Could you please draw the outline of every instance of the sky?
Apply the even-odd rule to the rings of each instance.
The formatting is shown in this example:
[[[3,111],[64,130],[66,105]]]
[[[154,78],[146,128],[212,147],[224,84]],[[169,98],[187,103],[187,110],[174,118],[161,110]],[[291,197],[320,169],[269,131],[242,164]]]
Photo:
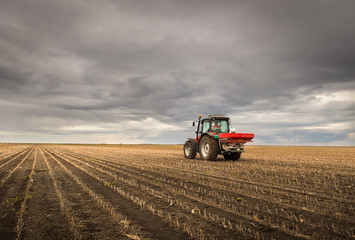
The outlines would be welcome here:
[[[253,145],[304,145],[355,146],[355,1],[351,0],[253,0],[99,0],[26,0],[20,1],[2,0],[0,10],[0,142],[84,143],[183,144],[186,139],[195,135],[192,123],[200,115],[220,114],[229,116],[236,131],[256,134]]]

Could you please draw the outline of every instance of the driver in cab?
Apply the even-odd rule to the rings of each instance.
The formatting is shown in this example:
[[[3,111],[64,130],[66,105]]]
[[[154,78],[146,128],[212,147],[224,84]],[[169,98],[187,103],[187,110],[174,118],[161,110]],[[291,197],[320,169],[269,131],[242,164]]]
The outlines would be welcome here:
[[[220,133],[221,131],[221,126],[219,124],[221,123],[218,121],[213,121],[212,127],[212,131],[216,133]]]

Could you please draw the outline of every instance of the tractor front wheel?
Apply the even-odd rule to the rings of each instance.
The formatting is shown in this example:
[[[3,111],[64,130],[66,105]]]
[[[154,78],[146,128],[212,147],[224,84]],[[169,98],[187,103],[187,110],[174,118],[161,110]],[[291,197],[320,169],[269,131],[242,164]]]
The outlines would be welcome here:
[[[217,141],[209,136],[206,135],[202,137],[202,138],[199,145],[199,152],[202,159],[206,160],[210,160],[212,161],[216,159],[218,154],[218,145]]]
[[[184,145],[184,157],[188,159],[194,159],[196,156],[197,149],[194,148],[191,142],[192,141],[186,141]]]

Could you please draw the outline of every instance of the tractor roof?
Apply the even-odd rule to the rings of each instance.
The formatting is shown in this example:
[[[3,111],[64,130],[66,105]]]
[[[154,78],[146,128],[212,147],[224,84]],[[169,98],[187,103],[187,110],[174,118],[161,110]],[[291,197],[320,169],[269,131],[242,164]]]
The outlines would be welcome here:
[[[228,120],[229,118],[229,117],[221,115],[208,115],[210,116],[201,120],[216,119],[224,119]]]

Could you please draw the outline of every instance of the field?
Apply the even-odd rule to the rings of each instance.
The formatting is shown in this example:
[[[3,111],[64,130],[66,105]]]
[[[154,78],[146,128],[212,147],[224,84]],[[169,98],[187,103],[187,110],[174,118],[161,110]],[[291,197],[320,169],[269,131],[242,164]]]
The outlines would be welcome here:
[[[215,162],[201,161],[198,156],[193,160],[183,159],[182,145],[62,145],[0,144],[0,239],[177,239],[355,239],[355,147],[292,147],[270,146],[248,146],[239,161],[226,161],[220,157]]]

